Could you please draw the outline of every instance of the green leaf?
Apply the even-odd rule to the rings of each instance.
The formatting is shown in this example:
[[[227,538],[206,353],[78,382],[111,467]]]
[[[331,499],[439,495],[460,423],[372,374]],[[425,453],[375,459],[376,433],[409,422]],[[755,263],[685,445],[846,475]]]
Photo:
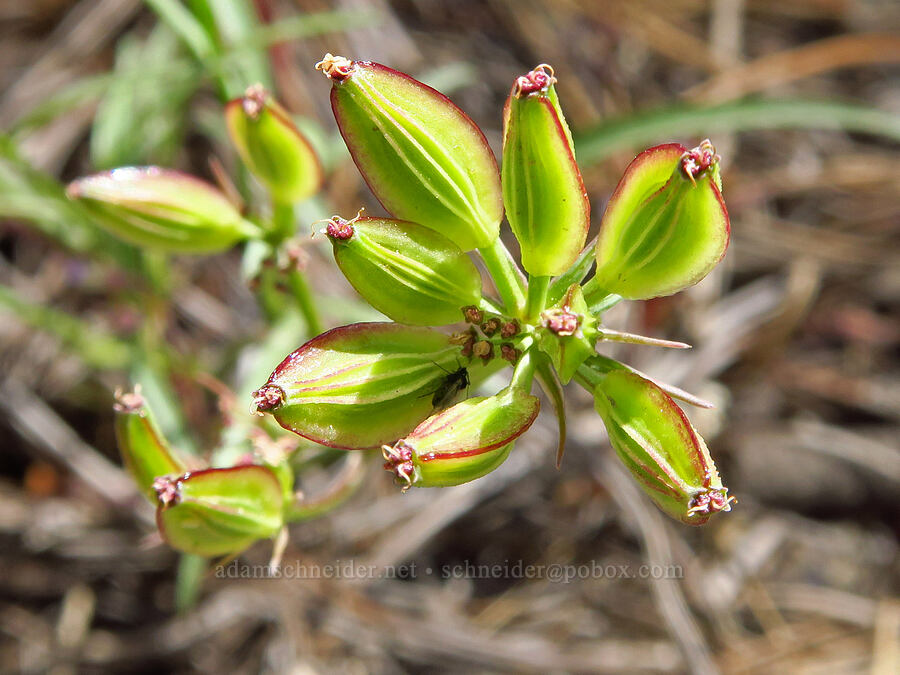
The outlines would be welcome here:
[[[674,137],[698,136],[703,137],[716,132],[737,132],[767,129],[833,129],[863,133],[900,140],[900,116],[867,106],[834,101],[818,101],[798,99],[746,99],[713,106],[686,106],[682,104],[606,120],[593,128],[577,134],[575,140],[579,159],[583,166],[596,164],[617,152],[642,147]]]
[[[98,227],[84,206],[67,198],[63,186],[50,176],[34,169],[19,157],[12,142],[8,137],[0,136],[0,216],[27,220],[43,233],[73,251],[116,262],[123,269],[132,271],[141,268],[140,254],[135,248],[122,242]]]
[[[0,310],[10,310],[18,320],[22,321],[33,327],[56,336],[86,364],[100,370],[106,370],[127,368],[134,358],[134,350],[130,344],[104,331],[100,330],[85,320],[25,299],[12,288],[0,285]]]
[[[178,0],[144,0],[153,9],[164,23],[183,40],[195,57],[201,60],[211,57],[216,51],[215,45],[205,26]]]
[[[226,99],[238,96],[248,87],[258,83],[271,90],[274,86],[265,45],[252,43],[253,39],[260,29],[260,23],[253,3],[246,0],[190,0],[189,4],[195,17],[203,26],[215,46],[217,54],[224,56],[216,66],[219,76],[221,94]]]
[[[91,131],[91,156],[93,165],[100,170],[131,164],[159,163],[164,165],[171,164],[180,147],[187,114],[187,105],[199,82],[200,73],[196,67],[190,65],[177,71],[167,71],[164,76],[147,71],[146,64],[168,64],[180,54],[179,44],[173,33],[164,26],[159,26],[143,44],[128,36],[118,44],[115,69],[107,90],[98,107]]]
[[[561,465],[567,441],[567,426],[564,390],[557,374],[551,367],[547,357],[541,353],[540,358],[536,359],[536,376],[540,386],[552,403],[557,420],[558,430],[558,442],[556,462],[558,469]]]

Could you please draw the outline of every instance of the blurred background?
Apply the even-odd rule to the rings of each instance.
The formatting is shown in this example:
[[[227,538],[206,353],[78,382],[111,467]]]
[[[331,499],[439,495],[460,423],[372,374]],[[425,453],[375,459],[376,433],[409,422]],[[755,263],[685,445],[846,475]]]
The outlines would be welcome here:
[[[242,1],[8,0],[0,3],[0,658],[2,672],[220,672],[339,673],[443,672],[900,673],[900,445],[900,5],[892,0],[270,0]],[[734,239],[724,263],[700,285],[675,297],[618,306],[603,318],[614,328],[691,342],[694,350],[674,353],[626,344],[603,351],[717,403],[714,411],[690,411],[738,505],[697,530],[667,520],[617,465],[587,394],[570,390],[568,450],[561,470],[555,469],[555,422],[544,414],[498,471],[460,488],[399,492],[375,460],[360,492],[327,517],[293,526],[283,565],[318,579],[227,579],[211,570],[198,582],[153,534],[152,515],[120,467],[113,431],[112,391],[139,380],[159,406],[161,422],[178,446],[203,453],[223,435],[222,391],[236,389],[238,417],[249,415],[248,362],[264,373],[306,338],[302,322],[287,319],[272,327],[241,275],[241,252],[166,260],[143,254],[101,232],[67,202],[60,186],[79,175],[120,165],[158,163],[213,179],[210,158],[238,176],[221,117],[222,98],[239,94],[251,76],[266,81],[314,140],[328,172],[324,195],[301,209],[301,226],[332,213],[381,212],[339,141],[328,104],[329,83],[311,67],[326,52],[387,63],[443,90],[476,120],[498,153],[502,105],[514,77],[543,62],[553,65],[597,221],[626,164],[642,148],[673,140],[692,146],[709,136],[719,150]],[[324,249],[305,245],[307,271],[329,326],[367,317]],[[207,12],[217,32],[208,52],[187,19]],[[515,565],[564,565],[564,578],[524,578]],[[241,557],[241,565],[265,564],[272,548],[261,542]],[[313,466],[303,475],[313,492],[329,480],[330,469]],[[354,563],[398,578],[360,578]],[[466,565],[500,565],[498,573],[465,573]]]

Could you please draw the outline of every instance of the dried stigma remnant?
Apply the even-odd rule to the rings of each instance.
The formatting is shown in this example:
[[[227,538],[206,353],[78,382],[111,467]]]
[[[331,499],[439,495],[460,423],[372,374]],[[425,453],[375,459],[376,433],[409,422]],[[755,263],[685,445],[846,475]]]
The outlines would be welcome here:
[[[557,81],[555,77],[553,68],[548,64],[540,64],[525,75],[518,77],[515,82],[513,95],[517,98],[545,90]]]
[[[686,176],[690,179],[692,183],[696,184],[695,179],[711,167],[716,165],[720,161],[720,157],[716,152],[715,148],[709,139],[704,139],[699,146],[685,152],[681,158],[681,166]]]
[[[549,310],[542,313],[542,325],[557,335],[564,337],[574,335],[580,327],[581,323],[581,316],[572,312],[567,308]]]
[[[268,93],[262,85],[257,83],[247,88],[244,95],[241,100],[241,106],[246,115],[251,119],[256,120],[264,109],[268,97]]]
[[[342,81],[350,75],[353,69],[354,62],[342,56],[337,56],[330,53],[326,53],[322,60],[315,64],[315,70],[321,70],[330,80]]]
[[[271,411],[281,406],[285,399],[285,394],[282,388],[276,385],[268,384],[253,392],[253,401],[252,408],[258,414]]]
[[[158,502],[163,509],[178,505],[181,500],[181,485],[182,481],[190,477],[190,472],[176,478],[166,476],[161,476],[155,479],[153,483],[153,489],[156,493]]]
[[[382,453],[385,460],[384,469],[395,474],[398,479],[403,482],[402,491],[406,493],[412,485],[412,476],[414,469],[414,465],[412,459],[413,455],[412,450],[403,440],[397,442],[394,446],[382,445]]]
[[[353,236],[354,232],[353,224],[361,219],[365,211],[365,207],[361,207],[355,216],[349,220],[345,219],[338,215],[334,215],[328,219],[319,220],[314,222],[313,226],[323,222],[327,223],[325,229],[321,230],[321,233],[326,234],[329,238],[341,241],[347,241]]]
[[[711,514],[722,511],[727,512],[731,510],[731,503],[737,503],[737,499],[733,496],[726,496],[727,488],[704,488],[703,491],[697,494],[691,499],[687,513],[688,518],[698,514]]]
[[[115,412],[126,414],[139,412],[145,405],[145,401],[141,393],[141,385],[137,384],[132,392],[125,392],[121,389],[117,389],[114,394],[114,403],[113,408]]]

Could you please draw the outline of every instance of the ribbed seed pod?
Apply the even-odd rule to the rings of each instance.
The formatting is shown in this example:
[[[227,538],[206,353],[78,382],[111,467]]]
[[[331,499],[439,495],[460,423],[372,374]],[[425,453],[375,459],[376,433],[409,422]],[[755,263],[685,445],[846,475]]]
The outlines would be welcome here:
[[[158,478],[154,486],[157,497],[157,524],[161,534],[168,544],[177,550],[203,556],[216,556],[238,553],[260,539],[273,537],[283,527],[284,495],[278,477],[267,467],[256,465],[243,465],[231,468],[209,469],[187,473],[181,476]]]
[[[575,157],[570,133],[555,92],[553,72],[548,66],[540,66],[516,80],[504,108],[502,176],[503,195],[507,218],[520,244],[523,267],[533,276],[555,276],[563,273],[574,263],[584,246],[590,223],[590,204]]]
[[[266,384],[254,393],[256,411],[271,414],[281,426],[315,442],[344,449],[358,449],[376,447],[402,437],[433,412],[435,405],[448,405],[460,390],[454,387],[453,396],[436,401],[436,394],[444,390],[448,379],[458,382],[457,372],[462,368],[471,382],[476,384],[506,365],[499,359],[485,361],[474,359],[467,362],[458,341],[434,330],[391,323],[360,323],[333,329],[311,340],[287,357],[274,371]]]
[[[602,219],[596,250],[597,268],[592,284],[605,291],[630,299],[644,299],[673,294],[698,282],[710,272],[724,255],[730,236],[729,219],[722,196],[718,165],[719,159],[709,141],[705,141],[692,151],[678,144],[661,145],[644,151],[632,161],[612,196]]]
[[[407,75],[377,63],[350,60],[328,54],[317,66],[332,80],[332,108],[342,136],[357,166],[374,194],[392,216],[424,225],[441,233],[465,251],[488,246],[497,238],[503,213],[502,195],[496,161],[482,132],[468,116],[442,94]]]
[[[230,101],[225,108],[225,119],[229,135],[239,154],[248,168],[272,194],[279,201],[289,203],[301,201],[313,195],[320,189],[322,182],[322,170],[318,159],[310,143],[294,124],[285,110],[258,84],[249,88],[243,97]]]
[[[481,276],[469,257],[443,235],[415,223],[381,218],[359,218],[347,221],[335,216],[329,223],[326,231],[333,245],[335,260],[343,273],[360,295],[376,309],[397,322],[413,325],[443,325],[458,322],[462,306],[479,304],[481,297]]]
[[[78,179],[67,187],[68,197],[83,201],[101,226],[124,239],[135,244],[173,252],[210,253],[223,250],[242,240],[259,234],[258,228],[244,219],[234,205],[212,185],[186,174],[157,167],[124,167]]]
[[[154,480],[161,476],[180,474],[187,470],[186,464],[170,446],[156,425],[148,407],[139,391],[127,393],[117,393],[114,409],[116,413],[115,428],[118,447],[125,467],[143,494],[152,501],[156,502],[156,494],[153,488]]]
[[[657,385],[633,373],[614,369],[606,374],[594,390],[595,408],[603,419],[613,448],[647,495],[668,515],[689,525],[702,525],[714,512],[729,511],[733,498],[728,496],[704,441],[691,425],[678,405]]]
[[[519,389],[508,388],[494,396],[470,398],[428,418],[406,437],[391,446],[384,445],[385,469],[393,472],[404,487],[442,487],[458,485],[482,477],[499,466],[507,458],[515,439],[529,428],[539,413],[540,403],[537,398]]]

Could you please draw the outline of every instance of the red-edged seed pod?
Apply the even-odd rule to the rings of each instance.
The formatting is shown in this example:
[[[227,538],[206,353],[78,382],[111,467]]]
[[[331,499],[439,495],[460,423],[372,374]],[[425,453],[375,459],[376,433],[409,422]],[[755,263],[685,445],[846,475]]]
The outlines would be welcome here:
[[[537,398],[519,389],[509,387],[494,396],[470,398],[427,419],[406,437],[391,446],[384,445],[385,469],[393,472],[404,487],[444,487],[457,485],[482,477],[499,466],[507,458],[515,439],[529,428],[539,413],[540,403]]]
[[[174,252],[209,253],[227,249],[239,241],[259,234],[258,227],[243,219],[237,208],[217,189],[203,181],[183,173],[151,166],[147,167],[124,167],[78,179],[67,187],[68,197],[84,202],[98,223],[119,237],[135,244]]]
[[[489,246],[498,236],[503,207],[499,175],[495,159],[482,132],[466,114],[442,94],[405,74],[380,64],[364,61],[355,61],[328,54],[316,67],[332,80],[331,104],[342,136],[357,166],[374,194],[389,212],[397,218],[418,223],[441,233],[465,251]]]
[[[288,203],[298,202],[312,196],[320,189],[323,177],[319,160],[309,141],[297,128],[286,111],[259,84],[249,87],[244,96],[229,102],[225,108],[225,119],[229,135],[241,158],[250,170],[278,201]]]
[[[729,497],[703,439],[690,424],[681,408],[657,385],[636,374],[621,370],[612,370],[603,377],[594,389],[595,408],[603,419],[613,448],[644,491],[668,515],[690,525],[705,524],[713,513],[729,510],[733,498]]]
[[[590,204],[575,157],[570,132],[559,105],[554,85],[556,80],[550,67],[543,65],[516,79],[504,109],[502,176],[503,195],[507,218],[520,244],[523,267],[533,276],[555,276],[563,273],[574,263],[584,246],[590,223]]]
[[[506,365],[502,360],[465,359],[458,340],[431,329],[378,322],[354,324],[334,329],[311,340],[291,354],[276,368],[265,385],[253,394],[257,412],[272,414],[281,426],[315,442],[343,449],[358,449],[376,447],[393,441],[410,431],[438,407],[450,404],[469,382],[476,384]],[[448,393],[448,380],[453,382],[452,393]],[[458,374],[462,369],[466,380]]]
[[[698,282],[708,274],[723,257],[730,238],[729,217],[722,197],[717,155],[708,140],[692,150],[675,143],[653,147],[643,152],[632,161],[609,201],[601,223],[596,251],[597,269],[591,285],[629,299],[644,299],[673,294]]]

